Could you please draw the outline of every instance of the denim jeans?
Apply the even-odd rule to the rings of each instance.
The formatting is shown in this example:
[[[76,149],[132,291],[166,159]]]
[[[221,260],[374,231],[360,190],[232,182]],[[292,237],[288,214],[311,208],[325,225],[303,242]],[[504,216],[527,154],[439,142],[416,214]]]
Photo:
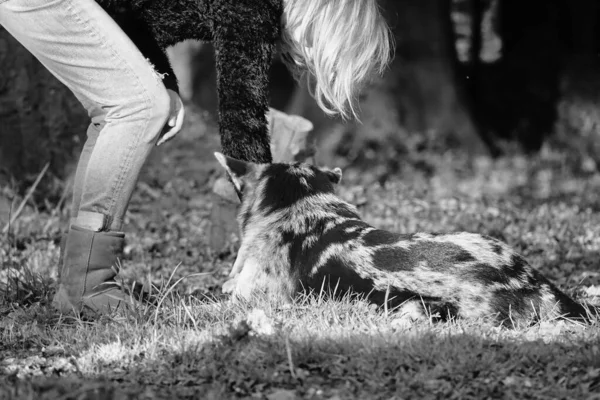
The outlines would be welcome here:
[[[94,230],[120,230],[125,212],[142,167],[155,144],[168,117],[170,104],[169,96],[159,76],[133,43],[94,0],[0,0],[0,24],[26,48],[55,76],[71,90],[86,109],[91,120],[87,133],[87,139],[80,157],[75,177],[71,215],[79,226]]]

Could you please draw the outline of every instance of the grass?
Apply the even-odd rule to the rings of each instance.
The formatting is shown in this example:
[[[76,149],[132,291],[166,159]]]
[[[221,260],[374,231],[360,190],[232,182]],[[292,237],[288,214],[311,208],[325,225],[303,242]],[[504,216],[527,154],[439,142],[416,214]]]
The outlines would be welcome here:
[[[471,320],[436,324],[426,320],[409,324],[392,313],[380,312],[357,299],[330,300],[312,297],[286,308],[266,303],[232,304],[219,292],[234,259],[236,243],[221,249],[210,249],[207,238],[211,201],[210,184],[217,174],[211,152],[219,146],[214,136],[194,137],[189,134],[156,152],[132,201],[127,222],[127,245],[124,263],[126,276],[159,284],[163,300],[158,308],[144,307],[125,314],[92,322],[58,315],[49,305],[55,288],[59,227],[67,221],[66,211],[37,206],[32,202],[1,240],[0,257],[0,399],[258,398],[277,399],[414,398],[600,398],[600,328],[559,321],[543,321],[527,329],[509,330]],[[378,226],[402,232],[467,230],[492,235],[507,242],[568,293],[597,304],[600,284],[600,173],[579,168],[576,156],[548,148],[529,159],[517,154],[494,162],[484,157],[468,159],[458,152],[424,152],[393,160],[398,169],[390,175],[389,158],[365,157],[345,171],[339,195],[358,205],[367,220]]]
[[[225,398],[248,396],[262,398],[282,392],[309,398],[411,398],[475,398],[513,396],[588,398],[600,389],[600,356],[598,330],[570,324],[548,322],[517,332],[474,323],[420,324],[405,326],[390,315],[375,312],[364,303],[351,301],[329,302],[308,301],[285,310],[219,302],[204,302],[179,296],[179,302],[160,311],[158,320],[142,312],[116,319],[87,323],[77,320],[60,320],[42,307],[15,313],[4,322],[2,340],[16,355],[1,362],[5,375],[0,391],[1,398],[140,398],[188,397]]]

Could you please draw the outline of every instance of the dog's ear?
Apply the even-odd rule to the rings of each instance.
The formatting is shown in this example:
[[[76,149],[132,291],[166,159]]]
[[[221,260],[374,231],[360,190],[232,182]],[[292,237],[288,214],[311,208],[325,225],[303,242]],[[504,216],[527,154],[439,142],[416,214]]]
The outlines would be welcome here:
[[[244,185],[244,181],[255,171],[255,164],[236,159],[226,156],[216,151],[214,154],[217,160],[225,170],[229,176],[240,199],[243,192]]]
[[[341,168],[337,167],[332,170],[327,170],[326,173],[330,181],[334,184],[338,184],[341,182],[342,176],[342,172]]]

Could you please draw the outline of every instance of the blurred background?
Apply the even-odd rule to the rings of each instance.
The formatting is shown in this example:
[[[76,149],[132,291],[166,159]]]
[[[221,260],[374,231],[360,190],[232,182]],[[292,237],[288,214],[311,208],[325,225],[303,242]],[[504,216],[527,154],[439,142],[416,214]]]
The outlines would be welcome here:
[[[314,123],[319,145],[319,162],[368,167],[374,163],[384,163],[391,174],[403,161],[422,151],[442,152],[459,149],[466,157],[483,154],[495,158],[515,151],[533,155],[546,144],[568,149],[582,169],[592,173],[596,171],[600,148],[599,132],[600,72],[598,57],[600,46],[600,4],[594,0],[381,0],[381,6],[392,27],[396,41],[396,57],[387,72],[364,92],[361,101],[361,123],[346,123],[325,116],[304,88],[297,86],[279,59],[275,57],[271,74],[271,101],[274,108],[306,117]],[[88,118],[74,97],[0,27],[0,187],[10,186],[16,192],[28,189],[48,161],[49,169],[38,190],[50,202],[59,201],[83,141]],[[187,42],[169,50],[180,82],[181,92],[196,125],[186,128],[211,136],[218,135],[215,127],[216,95],[213,50],[210,44]]]

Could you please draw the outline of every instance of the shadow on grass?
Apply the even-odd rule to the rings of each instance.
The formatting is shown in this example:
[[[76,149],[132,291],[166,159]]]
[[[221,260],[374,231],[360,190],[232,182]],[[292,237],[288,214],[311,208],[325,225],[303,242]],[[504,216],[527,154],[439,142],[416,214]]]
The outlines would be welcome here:
[[[591,398],[600,391],[600,342],[597,329],[587,329],[587,335],[551,337],[538,334],[537,339],[511,336],[509,331],[460,325],[456,324],[439,329],[426,326],[335,334],[336,330],[311,334],[280,333],[267,337],[248,336],[226,337],[174,351],[161,351],[153,356],[139,354],[138,361],[123,368],[116,363],[103,365],[101,374],[83,375],[76,373],[61,377],[29,377],[23,380],[12,377],[1,378],[0,394],[3,399],[50,399],[216,398],[258,398],[281,399],[304,398],[356,398],[360,399],[415,398]]]

